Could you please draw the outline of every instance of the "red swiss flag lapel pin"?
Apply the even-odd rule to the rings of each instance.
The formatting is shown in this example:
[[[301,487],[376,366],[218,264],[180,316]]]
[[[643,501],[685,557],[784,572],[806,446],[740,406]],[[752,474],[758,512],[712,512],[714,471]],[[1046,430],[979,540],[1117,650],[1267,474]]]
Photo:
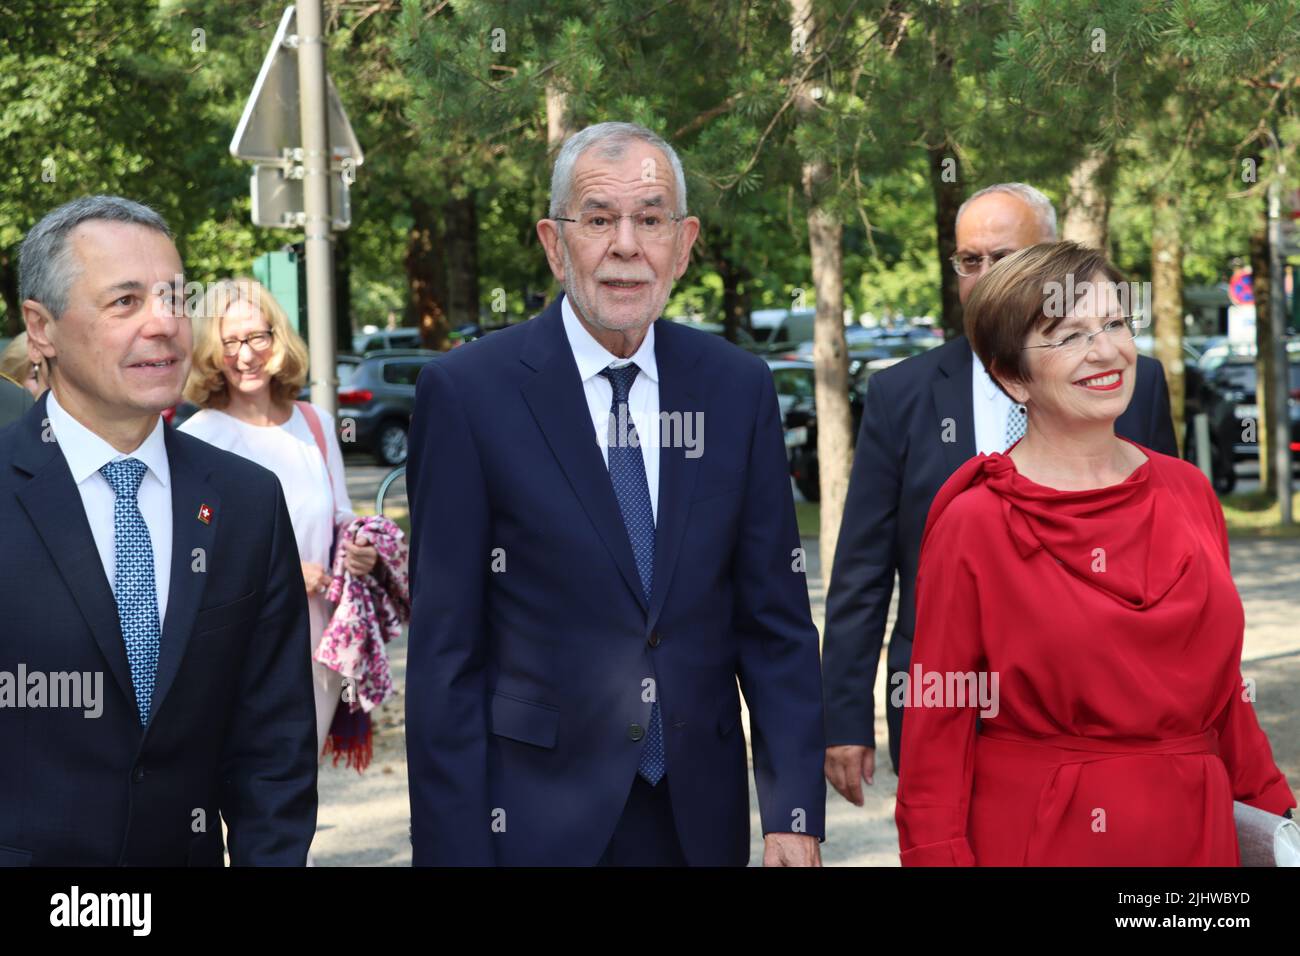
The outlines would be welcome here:
[[[197,516],[198,520],[206,525],[210,525],[213,516],[212,509],[206,504],[201,504]]]

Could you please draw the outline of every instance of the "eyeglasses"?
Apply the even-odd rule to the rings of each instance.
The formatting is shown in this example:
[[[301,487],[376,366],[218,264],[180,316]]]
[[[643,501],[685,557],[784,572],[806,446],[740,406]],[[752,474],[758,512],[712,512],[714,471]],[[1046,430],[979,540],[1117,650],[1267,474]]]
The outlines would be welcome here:
[[[254,352],[264,352],[272,345],[273,332],[268,330],[253,333],[242,339],[231,339],[222,341],[224,355],[228,357],[236,356],[246,342]]]
[[[1038,345],[1025,346],[1022,350],[1038,348],[1054,350],[1061,354],[1080,354],[1090,347],[1095,336],[1104,333],[1115,342],[1122,342],[1133,339],[1136,334],[1134,322],[1135,315],[1129,314],[1109,320],[1099,329],[1090,333],[1081,331],[1073,332],[1057,342]]]
[[[552,217],[555,221],[576,223],[576,232],[584,239],[607,239],[616,234],[620,220],[626,218],[632,220],[636,235],[644,241],[656,241],[668,237],[676,226],[684,217],[666,215],[657,211],[642,211],[627,215],[614,215],[604,209],[583,211],[578,218]]]
[[[955,254],[950,257],[950,261],[957,275],[961,277],[970,277],[978,274],[981,267],[986,264],[990,267],[1008,256],[1013,254],[1015,250],[1005,250],[986,255],[967,254],[963,255]]]
[[[990,266],[1012,254],[1016,250],[1006,250],[983,256],[971,254],[955,254],[949,258],[956,274],[961,277],[968,277],[978,274],[981,267],[986,263]]]

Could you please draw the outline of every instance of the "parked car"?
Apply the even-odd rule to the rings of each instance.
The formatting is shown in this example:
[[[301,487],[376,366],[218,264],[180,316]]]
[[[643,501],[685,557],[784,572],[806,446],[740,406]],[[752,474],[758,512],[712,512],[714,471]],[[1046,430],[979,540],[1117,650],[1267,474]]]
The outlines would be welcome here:
[[[811,362],[783,359],[768,359],[768,365],[772,371],[785,430],[785,439],[791,474],[799,491],[808,501],[817,502],[820,496],[817,450],[817,428],[814,367]],[[849,395],[853,439],[855,440],[861,420],[866,381],[877,369],[871,361],[860,365],[856,373],[851,373]],[[902,359],[885,359],[887,365]]]
[[[752,311],[750,318],[750,325],[756,342],[769,347],[783,346],[792,348],[803,342],[812,340],[815,315],[815,310],[809,309],[790,310],[786,309],[766,309]]]
[[[1230,354],[1215,362],[1205,379],[1199,398],[1209,420],[1211,471],[1215,490],[1222,494],[1230,493],[1236,485],[1235,466],[1238,461],[1259,459],[1258,435],[1257,372],[1254,357],[1243,354]],[[1300,451],[1300,362],[1293,353],[1289,365],[1289,391],[1290,439],[1292,451]],[[1194,428],[1189,428],[1185,457],[1193,462],[1197,457]]]
[[[385,350],[366,354],[359,358],[339,356],[338,423],[341,430],[352,424],[351,443],[343,446],[368,451],[383,465],[395,466],[406,462],[409,425],[414,405],[416,380],[421,369],[430,361],[437,359],[441,353],[422,350]]]
[[[849,351],[850,375],[856,375],[865,363],[881,359],[910,357],[942,344],[943,339],[930,335],[892,334],[886,335],[874,334],[877,330],[851,328],[846,330],[846,342]],[[814,344],[810,341],[801,344],[793,351],[782,354],[782,358],[812,361]]]
[[[384,329],[369,333],[354,334],[352,342],[352,351],[358,355],[363,355],[369,352],[393,350],[418,350],[423,346],[420,329],[409,328]]]
[[[698,321],[677,317],[667,317],[668,321],[711,334],[725,337],[725,327],[723,323],[706,321]],[[748,351],[755,351],[758,345],[757,341],[751,333],[742,326],[738,326],[736,345]]]

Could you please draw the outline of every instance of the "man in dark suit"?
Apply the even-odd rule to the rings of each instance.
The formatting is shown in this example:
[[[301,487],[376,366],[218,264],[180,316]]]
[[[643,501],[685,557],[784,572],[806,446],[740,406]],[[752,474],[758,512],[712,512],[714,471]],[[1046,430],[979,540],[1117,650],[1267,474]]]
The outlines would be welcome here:
[[[412,616],[408,665],[407,730],[414,863],[418,865],[744,865],[749,857],[748,771],[737,678],[749,708],[766,865],[816,865],[824,832],[823,719],[819,666],[774,385],[765,363],[722,340],[657,318],[686,265],[700,222],[686,214],[684,177],[672,147],[641,126],[609,122],[576,133],[559,152],[552,180],[550,217],[537,224],[552,270],[566,292],[538,317],[465,346],[426,366],[419,377],[407,477],[412,507]]]
[[[875,765],[875,681],[896,574],[899,587],[898,611],[888,650],[889,688],[908,670],[915,617],[914,590],[921,540],[930,504],[941,486],[961,464],[978,453],[1002,452],[1025,432],[1025,412],[994,384],[962,335],[946,344],[874,375],[868,388],[826,606],[823,652],[828,747],[825,765],[828,780],[847,800],[862,805],[861,782],[873,783]],[[1005,256],[1036,243],[1056,239],[1056,217],[1050,202],[1041,192],[1023,183],[993,185],[972,195],[959,210],[956,225],[956,250],[952,263],[959,276],[959,295],[963,305],[987,268]],[[1156,451],[1177,456],[1166,381],[1159,361],[1139,356],[1132,402],[1116,423],[1116,432]],[[903,712],[891,697],[887,711],[891,761],[897,773]]]
[[[165,426],[159,412],[178,401],[190,362],[190,327],[183,310],[182,267],[165,222],[149,208],[119,197],[97,196],[74,200],[46,216],[25,238],[20,255],[20,295],[31,343],[49,361],[52,385],[26,417],[0,432],[0,601],[5,618],[0,634],[0,865],[222,866],[222,819],[227,827],[233,864],[303,865],[316,824],[315,729],[307,609],[295,541],[281,488],[272,472]]]
[[[31,394],[19,383],[0,373],[0,429],[19,418],[33,405]]]

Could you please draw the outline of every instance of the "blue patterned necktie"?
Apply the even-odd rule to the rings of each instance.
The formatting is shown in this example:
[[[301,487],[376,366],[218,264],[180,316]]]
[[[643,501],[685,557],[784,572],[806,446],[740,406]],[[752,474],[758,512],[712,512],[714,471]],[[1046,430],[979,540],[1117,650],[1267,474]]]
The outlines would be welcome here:
[[[632,548],[646,603],[651,599],[655,545],[655,527],[653,510],[642,452],[628,406],[629,392],[640,369],[634,363],[621,367],[609,367],[599,373],[611,382],[613,392],[608,453],[608,466],[611,480]],[[661,715],[656,693],[637,771],[651,785],[658,784],[666,769]]]
[[[100,470],[114,491],[114,544],[115,570],[114,593],[141,723],[147,724],[159,657],[160,631],[152,544],[148,528],[138,505],[138,491],[148,466],[136,459],[129,458],[106,463]]]
[[[1018,403],[1013,403],[1008,414],[1006,430],[1006,439],[1004,451],[1009,450],[1012,445],[1025,435],[1027,412],[1025,406]]]

